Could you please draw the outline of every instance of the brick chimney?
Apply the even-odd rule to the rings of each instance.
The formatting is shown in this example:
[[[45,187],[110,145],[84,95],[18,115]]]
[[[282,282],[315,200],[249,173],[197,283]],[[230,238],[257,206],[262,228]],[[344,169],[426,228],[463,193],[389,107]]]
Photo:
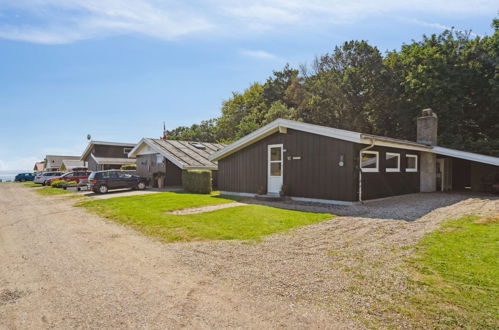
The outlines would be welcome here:
[[[437,115],[429,108],[422,110],[422,116],[417,119],[417,142],[422,144],[429,145],[437,145],[437,139],[438,119]]]
[[[417,119],[417,142],[423,144],[431,146],[437,145],[437,139],[438,117],[430,108],[422,110],[422,116]],[[420,152],[420,192],[431,192],[436,191],[436,156],[434,153],[426,152]]]

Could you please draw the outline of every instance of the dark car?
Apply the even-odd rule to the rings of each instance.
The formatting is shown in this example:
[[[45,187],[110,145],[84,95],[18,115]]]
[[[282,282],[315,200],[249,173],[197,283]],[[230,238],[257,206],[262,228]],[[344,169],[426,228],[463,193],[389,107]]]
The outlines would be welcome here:
[[[35,174],[33,173],[21,173],[16,175],[14,181],[18,181],[22,182],[29,181],[33,181],[35,177]]]
[[[80,181],[88,179],[88,178],[91,173],[90,171],[73,171],[75,172],[70,172],[66,173],[61,176],[55,176],[50,178],[45,181],[45,185],[46,185],[50,186],[53,181],[60,180],[69,181],[67,182],[74,181],[80,184]]]
[[[142,190],[146,188],[147,183],[147,179],[124,171],[118,170],[108,170],[106,171],[102,171],[92,172],[88,178],[88,189],[93,191],[97,193],[106,193],[110,190],[115,189],[129,188]]]

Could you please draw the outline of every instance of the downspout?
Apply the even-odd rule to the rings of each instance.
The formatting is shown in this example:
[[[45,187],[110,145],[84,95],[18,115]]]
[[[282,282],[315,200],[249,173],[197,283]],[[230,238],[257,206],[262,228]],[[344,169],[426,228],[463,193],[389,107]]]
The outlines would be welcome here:
[[[359,202],[361,203],[363,202],[362,197],[362,169],[361,164],[362,160],[361,155],[363,151],[366,151],[374,147],[375,143],[375,139],[373,138],[371,138],[371,145],[360,150],[359,153]]]

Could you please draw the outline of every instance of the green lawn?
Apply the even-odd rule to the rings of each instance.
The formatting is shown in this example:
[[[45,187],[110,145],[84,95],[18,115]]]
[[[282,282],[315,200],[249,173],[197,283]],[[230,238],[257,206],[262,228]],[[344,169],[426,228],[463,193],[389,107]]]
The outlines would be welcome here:
[[[29,187],[40,187],[43,185],[35,183],[32,181],[27,181],[23,183],[24,186]]]
[[[229,196],[207,195],[168,192],[162,193],[123,197],[102,200],[88,201],[77,204],[106,217],[130,226],[141,232],[161,239],[168,242],[179,241],[234,239],[260,239],[262,236],[317,222],[331,218],[331,214],[310,213],[286,210],[258,205],[248,205],[222,209],[204,213],[185,215],[168,214],[165,212],[179,209],[232,202],[238,198],[227,197]]]
[[[34,190],[39,194],[42,195],[57,195],[68,194],[72,194],[72,192],[70,191],[57,188],[48,187],[44,187],[44,188]]]
[[[436,328],[499,328],[499,214],[498,216],[484,219],[472,216],[467,216],[444,223],[439,230],[424,237],[418,246],[418,257],[412,260],[412,266],[415,271],[414,284],[417,288],[423,288],[416,295],[404,297],[411,303],[401,311],[415,320],[428,320]]]

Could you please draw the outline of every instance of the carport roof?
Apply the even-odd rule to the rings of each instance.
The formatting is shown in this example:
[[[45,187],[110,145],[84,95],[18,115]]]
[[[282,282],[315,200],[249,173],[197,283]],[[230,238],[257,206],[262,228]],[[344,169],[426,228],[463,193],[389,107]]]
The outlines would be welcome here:
[[[432,152],[433,152],[439,155],[447,156],[481,163],[499,166],[499,158],[497,157],[490,156],[463,151],[447,148],[436,146],[432,147]]]

